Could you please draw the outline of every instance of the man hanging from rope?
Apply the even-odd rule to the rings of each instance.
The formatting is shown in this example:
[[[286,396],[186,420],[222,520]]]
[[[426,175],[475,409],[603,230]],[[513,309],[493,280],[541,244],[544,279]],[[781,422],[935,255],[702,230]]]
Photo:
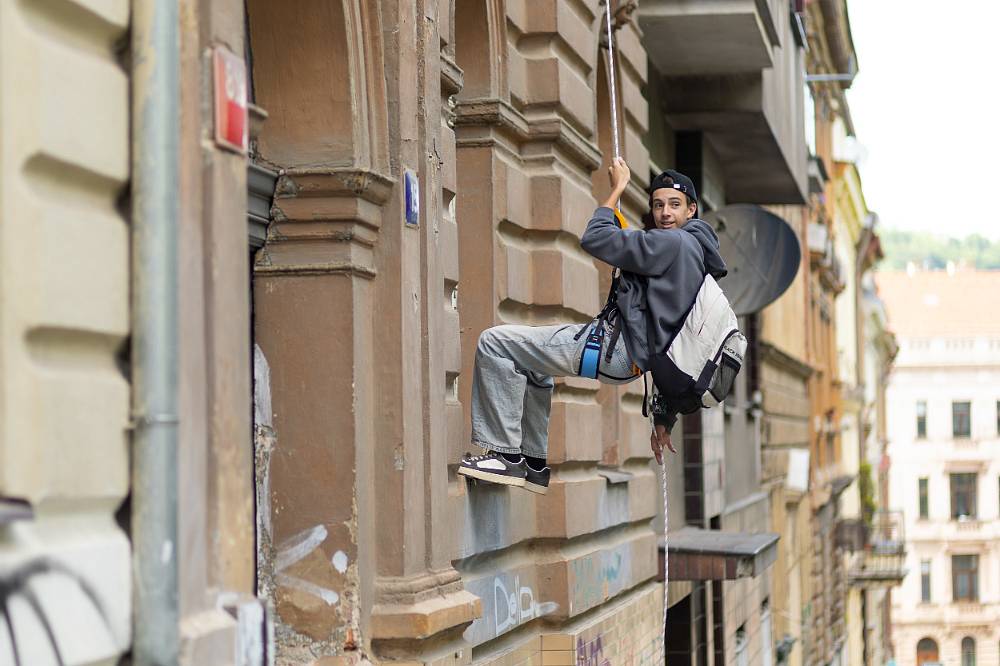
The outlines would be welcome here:
[[[624,160],[616,157],[609,170],[612,191],[603,205],[597,208],[580,241],[585,252],[622,270],[615,296],[617,313],[601,322],[611,349],[602,351],[596,377],[606,384],[624,384],[637,379],[648,366],[650,341],[660,352],[666,347],[691,306],[706,274],[719,278],[727,274],[715,231],[705,222],[696,218],[698,199],[692,180],[677,171],[667,170],[655,178],[649,188],[649,212],[644,216],[645,230],[620,228],[613,210],[630,181],[630,171]],[[543,495],[547,491],[551,471],[547,465],[548,424],[555,377],[578,375],[591,324],[566,324],[549,326],[500,325],[485,330],[478,340],[473,377],[471,413],[473,443],[486,450],[482,456],[467,455],[461,462],[457,473],[485,481],[520,487]],[[676,420],[676,411],[667,407],[654,412],[654,425],[650,439],[652,452],[661,465],[663,446],[675,453],[669,433]]]

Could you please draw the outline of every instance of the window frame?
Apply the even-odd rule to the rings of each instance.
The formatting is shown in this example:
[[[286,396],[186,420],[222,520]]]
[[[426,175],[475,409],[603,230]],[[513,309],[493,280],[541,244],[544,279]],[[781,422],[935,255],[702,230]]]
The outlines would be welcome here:
[[[979,602],[978,576],[979,570],[979,554],[957,554],[951,556],[952,572],[952,602]],[[963,596],[959,595],[960,584],[959,583],[960,577],[967,578],[968,595]],[[966,568],[957,565],[966,560],[972,565]]]
[[[968,400],[960,400],[958,401],[952,401],[952,435],[953,439],[971,439],[971,411],[972,403]],[[960,432],[957,420],[960,416],[958,409],[959,405],[965,405],[968,407],[964,422],[965,428],[965,432]]]
[[[978,520],[978,472],[951,472],[949,476],[951,505],[950,514],[952,520]],[[967,500],[967,507],[971,512],[963,514],[958,512],[958,500],[964,491],[970,495]]]
[[[916,435],[915,439],[922,440],[927,438],[927,400],[918,400],[916,404]]]
[[[961,666],[976,666],[976,642],[974,638],[970,636],[966,636],[961,640],[960,647],[960,652]]]
[[[922,520],[927,520],[929,517],[929,477],[920,477],[918,480],[918,517]]]
[[[928,559],[920,562],[921,603],[932,603],[931,574],[932,561]]]

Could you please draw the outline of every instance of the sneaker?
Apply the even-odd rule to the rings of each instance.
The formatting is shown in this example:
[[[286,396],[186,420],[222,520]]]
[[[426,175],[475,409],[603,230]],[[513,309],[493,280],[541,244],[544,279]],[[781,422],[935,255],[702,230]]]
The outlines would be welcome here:
[[[547,493],[550,479],[551,471],[549,466],[545,466],[540,470],[534,470],[525,460],[523,465],[526,475],[524,487],[528,491],[543,495]]]
[[[467,454],[462,460],[457,471],[461,475],[494,483],[519,487],[524,487],[526,474],[523,458],[520,462],[512,463],[496,452],[489,451],[482,455],[474,456]]]

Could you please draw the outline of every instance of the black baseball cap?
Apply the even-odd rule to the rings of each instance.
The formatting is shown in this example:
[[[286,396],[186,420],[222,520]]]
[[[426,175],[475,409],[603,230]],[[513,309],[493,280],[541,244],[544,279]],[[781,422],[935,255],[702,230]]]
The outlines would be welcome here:
[[[675,189],[685,194],[688,198],[690,202],[697,204],[698,200],[697,194],[693,182],[686,175],[674,170],[668,169],[655,177],[651,183],[648,191],[650,195],[658,189],[666,188]]]

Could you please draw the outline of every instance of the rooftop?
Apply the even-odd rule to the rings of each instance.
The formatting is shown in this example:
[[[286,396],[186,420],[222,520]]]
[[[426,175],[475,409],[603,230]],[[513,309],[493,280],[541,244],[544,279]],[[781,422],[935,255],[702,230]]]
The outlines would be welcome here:
[[[1000,271],[960,269],[952,271],[897,271],[876,273],[876,281],[879,294],[887,310],[890,330],[901,337],[977,337],[1000,336],[1000,308],[996,307],[1000,293]]]

